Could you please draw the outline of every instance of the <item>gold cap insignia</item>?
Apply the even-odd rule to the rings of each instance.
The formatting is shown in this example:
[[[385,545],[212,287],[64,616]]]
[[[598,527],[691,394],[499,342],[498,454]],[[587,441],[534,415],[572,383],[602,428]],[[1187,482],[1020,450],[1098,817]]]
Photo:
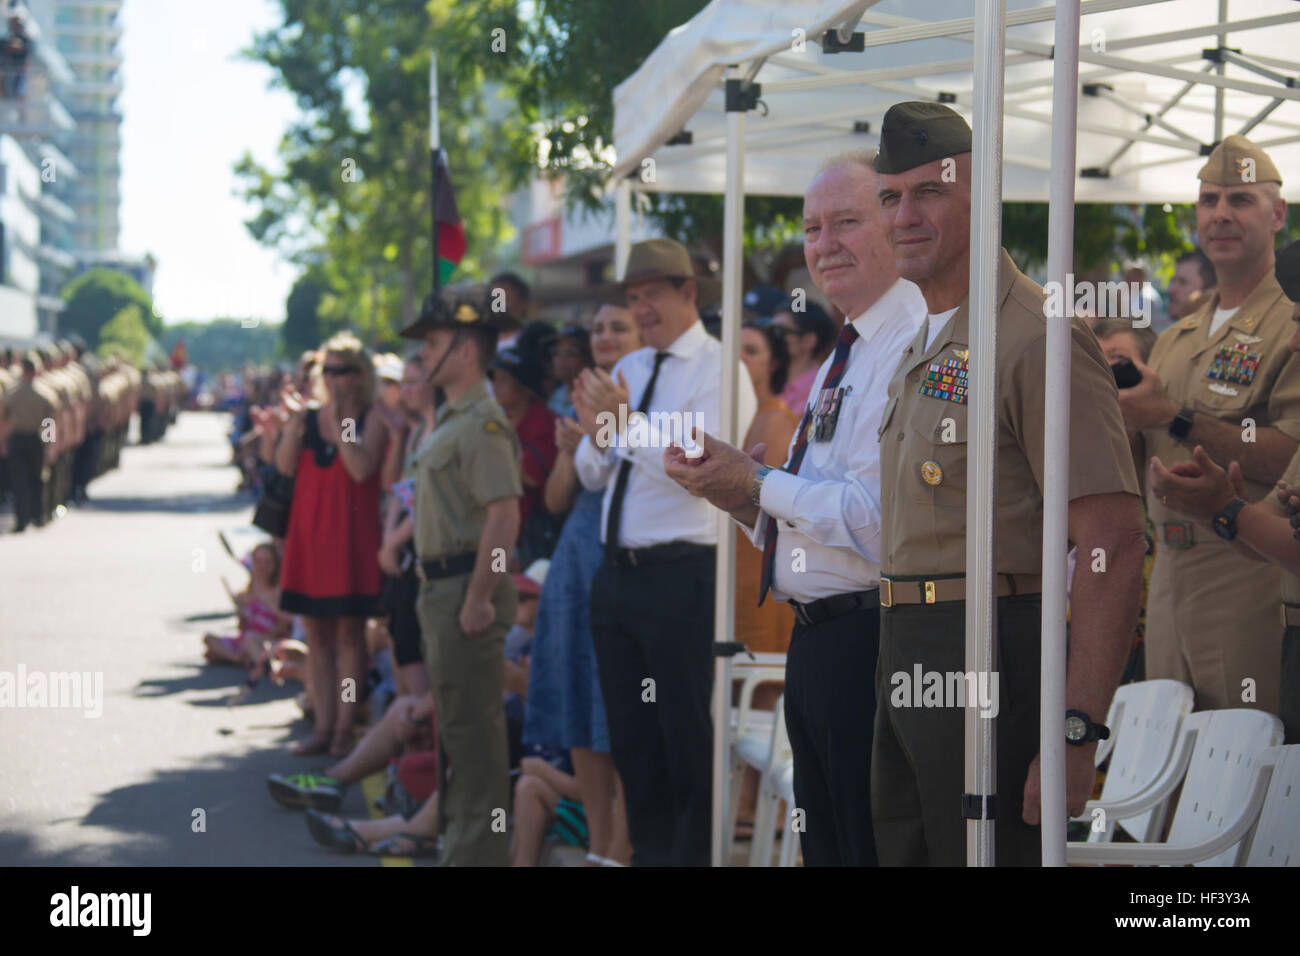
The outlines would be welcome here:
[[[940,485],[943,479],[943,472],[941,467],[938,462],[931,460],[927,460],[921,466],[921,476],[927,485],[934,487]]]
[[[477,310],[471,305],[467,303],[461,303],[456,309],[453,315],[454,320],[459,323],[470,323],[477,322],[480,316]]]

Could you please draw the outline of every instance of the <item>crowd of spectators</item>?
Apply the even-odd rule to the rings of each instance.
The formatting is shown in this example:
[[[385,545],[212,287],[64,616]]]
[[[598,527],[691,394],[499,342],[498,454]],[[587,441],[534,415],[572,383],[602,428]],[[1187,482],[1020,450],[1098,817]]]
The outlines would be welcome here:
[[[285,806],[304,809],[310,837],[338,852],[438,856],[446,818],[437,792],[456,768],[439,762],[437,695],[445,692],[416,608],[426,580],[416,548],[418,464],[443,420],[459,407],[440,396],[429,345],[406,354],[374,354],[350,333],[341,333],[301,357],[292,372],[246,370],[234,406],[232,440],[245,487],[258,495],[257,521],[274,541],[252,557],[250,589],[239,595],[240,634],[205,638],[210,660],[241,663],[255,680],[267,669],[278,677],[301,676],[311,732],[291,749],[297,756],[329,755],[330,764],[305,773],[288,768],[268,779],[271,796]],[[676,795],[638,778],[634,806],[612,752],[610,719],[632,735],[631,716],[608,710],[601,690],[616,682],[610,662],[606,581],[592,588],[602,570],[673,545],[623,548],[604,542],[622,504],[624,474],[591,450],[592,413],[654,393],[660,362],[688,339],[711,306],[700,275],[681,315],[681,337],[663,342],[673,306],[614,296],[581,323],[561,326],[534,320],[528,285],[512,273],[494,278],[481,307],[494,326],[493,349],[482,360],[493,400],[514,432],[518,450],[519,527],[508,560],[518,598],[505,645],[502,682],[512,786],[509,863],[534,866],[548,841],[579,846],[592,866],[628,865],[634,854],[628,816],[653,814],[644,801],[659,799],[698,829],[698,807],[675,807]],[[753,413],[743,414],[744,447],[772,469],[784,465],[815,386],[843,335],[845,315],[808,298],[805,290],[754,285],[746,294],[740,351]],[[735,631],[751,652],[788,650],[798,602],[760,601],[762,553],[748,542],[737,542]],[[1130,317],[1083,314],[1118,380],[1130,366],[1137,380],[1148,379],[1157,330]],[[1179,258],[1156,314],[1177,324],[1218,299],[1215,264],[1199,249]],[[348,787],[381,770],[388,780],[382,819],[340,816]],[[659,862],[692,862],[676,853],[699,835],[665,835]],[[1133,311],[1149,311],[1155,292],[1135,266]],[[1139,620],[1125,679],[1141,679],[1143,621]],[[1145,581],[1149,579],[1160,534],[1148,518]],[[753,700],[757,709],[772,709],[782,688],[766,685]],[[647,754],[648,763],[668,767],[700,755]],[[739,826],[744,829],[754,781],[751,776],[740,799]],[[674,278],[661,296],[683,290]],[[622,612],[654,616],[649,606]]]

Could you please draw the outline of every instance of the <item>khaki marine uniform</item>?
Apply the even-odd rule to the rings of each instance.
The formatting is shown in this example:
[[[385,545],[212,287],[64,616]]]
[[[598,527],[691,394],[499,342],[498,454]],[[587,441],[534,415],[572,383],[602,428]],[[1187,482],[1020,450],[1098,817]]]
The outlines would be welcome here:
[[[521,497],[520,450],[515,431],[481,382],[464,395],[438,409],[435,427],[415,452],[414,541],[426,578],[420,587],[418,605],[424,655],[434,697],[443,752],[450,761],[449,776],[439,798],[446,818],[442,865],[506,865],[508,844],[503,822],[509,803],[508,751],[504,706],[504,638],[515,619],[516,589],[509,573],[498,573],[491,598],[496,617],[488,631],[471,640],[458,623],[473,569],[439,578],[429,573],[431,563],[471,556],[477,551],[489,504],[500,499]]]
[[[962,817],[964,712],[961,708],[899,706],[894,674],[965,671],[964,642],[968,441],[969,304],[964,303],[927,349],[925,325],[906,352],[892,381],[880,431],[882,470],[882,617],[871,791],[874,824],[881,865],[964,865],[966,827]],[[1021,795],[1029,764],[1038,751],[1042,533],[1045,399],[1053,386],[1045,377],[1046,326],[1043,289],[1022,274],[1003,250],[1000,265],[998,324],[996,569],[999,573],[997,760],[999,802],[996,823],[998,864],[1037,865],[1042,854],[1039,830],[1021,821]],[[1072,321],[1069,499],[1114,492],[1140,493],[1120,413],[1113,376],[1092,333],[1079,318]]]
[[[47,427],[56,417],[59,398],[38,375],[32,382],[21,381],[5,399],[12,429],[8,438],[10,478],[13,487],[16,528],[21,529],[31,523],[42,525],[48,513],[45,507],[47,477],[45,436]]]
[[[1147,678],[1175,678],[1195,687],[1197,709],[1252,706],[1278,713],[1278,662],[1281,651],[1277,608],[1281,599],[1278,577],[1213,533],[1163,505],[1155,493],[1147,493],[1147,506],[1158,540],[1148,599],[1145,653]],[[1242,428],[1248,418],[1259,428],[1272,427],[1292,438],[1300,439],[1300,364],[1286,348],[1293,331],[1292,306],[1271,271],[1213,337],[1206,336],[1219,299],[1216,293],[1204,307],[1162,332],[1148,363],[1159,374],[1173,398],[1196,411]],[[1146,459],[1156,455],[1167,468],[1190,458],[1193,445],[1178,443],[1164,428],[1143,431]],[[1273,483],[1246,482],[1248,500],[1257,501],[1269,494]],[[1254,681],[1255,700],[1243,699],[1243,680]]]

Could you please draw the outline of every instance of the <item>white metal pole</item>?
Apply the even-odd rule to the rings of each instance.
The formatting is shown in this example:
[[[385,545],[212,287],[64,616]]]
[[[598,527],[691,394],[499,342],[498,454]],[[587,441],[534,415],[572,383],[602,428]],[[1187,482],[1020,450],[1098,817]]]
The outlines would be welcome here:
[[[744,145],[745,112],[737,110],[727,113],[726,183],[724,196],[722,338],[720,437],[732,445],[739,445],[736,417],[743,260]],[[713,722],[714,728],[712,865],[726,865],[725,850],[729,841],[724,829],[729,807],[729,762],[731,691],[731,656],[715,657]],[[715,642],[731,642],[734,637],[735,566],[735,531],[733,522],[719,510],[715,515],[718,522],[715,599]]]
[[[625,178],[618,183],[615,193],[615,245],[614,276],[616,281],[621,281],[624,275],[630,250],[631,190],[631,183]]]
[[[1047,315],[1045,378],[1054,385],[1046,394],[1043,529],[1040,732],[1042,865],[1065,866],[1066,818],[1065,749],[1064,731],[1066,656],[1066,581],[1068,538],[1069,415],[1071,390],[1071,323],[1073,304],[1066,295],[1064,315]],[[1078,92],[1078,53],[1080,34],[1080,0],[1058,0],[1056,11],[1052,134],[1048,242],[1048,280],[1061,283],[1061,288],[1071,289],[1066,275],[1072,271]]]
[[[969,307],[971,334],[967,514],[965,652],[968,673],[995,674],[996,593],[995,536],[997,404],[995,391],[996,317],[1000,247],[1001,181],[1005,0],[980,0],[976,3]],[[975,798],[980,814],[967,819],[967,865],[994,866],[994,820],[983,810],[996,792],[996,718],[981,717],[973,700],[965,707],[965,793]],[[1008,786],[1020,786],[1019,781],[1007,781]]]
[[[1225,113],[1225,101],[1226,91],[1221,85],[1215,89],[1215,143],[1221,143],[1224,137]],[[1228,21],[1228,0],[1219,0],[1218,7],[1218,22],[1222,24]],[[1216,73],[1221,77],[1226,76],[1226,63],[1220,61],[1216,67]],[[1218,46],[1222,48],[1227,46],[1227,34],[1221,34],[1218,38]]]

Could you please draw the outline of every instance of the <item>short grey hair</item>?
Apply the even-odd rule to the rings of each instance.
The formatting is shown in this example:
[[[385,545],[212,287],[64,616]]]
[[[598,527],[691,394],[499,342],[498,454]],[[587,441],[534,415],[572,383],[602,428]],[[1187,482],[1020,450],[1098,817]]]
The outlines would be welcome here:
[[[864,149],[845,151],[833,155],[825,160],[819,167],[815,175],[820,175],[831,169],[855,165],[861,165],[875,172],[874,164],[878,153],[877,148],[864,148]]]

